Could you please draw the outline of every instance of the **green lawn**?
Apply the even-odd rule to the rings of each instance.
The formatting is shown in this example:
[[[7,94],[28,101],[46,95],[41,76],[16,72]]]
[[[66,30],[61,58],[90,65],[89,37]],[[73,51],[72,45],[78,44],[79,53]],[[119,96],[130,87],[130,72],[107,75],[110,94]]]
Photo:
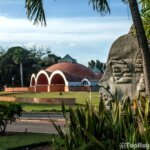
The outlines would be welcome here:
[[[53,92],[49,93],[45,92],[46,93],[42,92],[44,93],[10,93],[8,96],[8,92],[5,96],[16,97],[21,98],[19,97],[26,98],[76,98],[76,105],[72,107],[75,107],[79,105],[85,105],[86,101],[89,100],[90,96],[90,92],[63,92],[61,96],[59,92]],[[42,104],[36,104],[22,103],[23,109],[23,110],[27,112],[34,111],[49,111],[60,112],[61,110],[61,105]],[[99,96],[98,92],[91,92],[91,101],[93,105],[98,106],[99,100]],[[66,107],[67,111],[69,107],[67,105]]]
[[[43,93],[14,93],[6,96],[16,97],[31,98],[75,98],[77,99],[76,103],[79,104],[85,104],[86,100],[88,100],[90,97],[90,92],[63,92],[61,96],[59,93],[60,92],[49,92],[51,93],[45,92],[41,92]],[[97,102],[99,99],[99,97],[98,92],[91,92],[91,96],[93,104],[97,104]]]
[[[62,110],[61,105],[57,105],[43,104],[39,104],[25,103],[21,103],[22,106],[24,111],[27,112],[61,112]],[[64,106],[66,107],[66,111],[68,111],[69,107],[70,106]]]
[[[50,144],[52,140],[53,136],[52,138],[52,135],[47,134],[31,133],[23,134],[23,133],[21,134],[12,135],[6,136],[0,136],[0,150],[17,149],[15,148],[20,149],[22,148],[20,147],[27,147],[32,145],[36,145],[37,143],[37,145],[41,144],[48,143]]]

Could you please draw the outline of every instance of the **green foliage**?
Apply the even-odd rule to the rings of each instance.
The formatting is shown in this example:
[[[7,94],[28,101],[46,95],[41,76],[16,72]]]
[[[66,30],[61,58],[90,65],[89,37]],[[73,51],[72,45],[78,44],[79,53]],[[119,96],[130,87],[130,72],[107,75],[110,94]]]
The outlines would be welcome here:
[[[51,146],[50,147],[50,143],[52,143],[53,136],[49,134],[39,133],[17,133],[14,135],[13,133],[11,136],[11,134],[7,136],[0,136],[0,150],[18,150],[33,149],[31,148],[35,149],[38,147],[36,146],[49,145],[50,148]],[[58,137],[56,134],[56,141],[57,139],[60,143],[61,142]]]
[[[110,13],[110,8],[107,0],[89,0],[89,3],[93,5],[93,9],[102,15],[107,15],[105,14]]]
[[[119,149],[120,143],[128,143],[132,144],[143,143],[143,144],[150,143],[150,127],[149,123],[150,119],[150,112],[149,107],[150,103],[148,99],[141,97],[140,98],[132,101],[128,98],[121,101],[116,100],[110,103],[110,108],[111,109],[107,110],[103,99],[100,100],[99,107],[98,109],[94,107],[91,103],[87,102],[85,108],[79,107],[75,109],[70,108],[69,113],[70,113],[69,118],[66,117],[65,108],[62,103],[63,114],[66,121],[66,125],[64,129],[60,128],[60,126],[53,123],[61,138],[64,140],[66,149],[70,150],[79,149],[89,149],[93,150],[100,149],[108,149],[112,150]]]
[[[41,0],[26,0],[25,3],[26,5],[25,6],[27,9],[27,16],[30,21],[34,20],[34,24],[38,24],[41,23],[41,24],[46,26],[46,21],[45,14],[43,6],[43,1]]]
[[[34,47],[33,45],[33,47],[29,49],[16,46],[17,47],[12,47],[7,50],[1,47],[0,48],[0,84],[0,88],[3,88],[5,84],[7,87],[12,86],[13,83],[12,78],[14,78],[14,86],[20,86],[20,73],[19,69],[20,63],[22,63],[23,69],[23,80],[24,86],[29,86],[30,78],[32,73],[37,73],[40,69],[44,69],[49,66],[54,64],[57,63],[60,58],[51,52],[49,48],[46,49],[41,47],[42,48]]]
[[[148,39],[150,39],[150,0],[142,0],[140,1],[142,5],[142,8],[141,13],[144,25],[144,26],[146,33]]]
[[[102,73],[104,72],[106,68],[106,64],[101,62],[98,60],[94,61],[96,60],[92,60],[88,62],[88,67],[94,71],[96,71],[94,72],[98,71]],[[98,70],[97,71],[97,69],[98,69]]]
[[[20,105],[16,103],[10,103],[4,102],[0,102],[0,134],[5,134],[5,132],[7,125],[13,123],[11,122],[15,122],[17,118],[21,116],[22,112],[22,108],[21,105]]]

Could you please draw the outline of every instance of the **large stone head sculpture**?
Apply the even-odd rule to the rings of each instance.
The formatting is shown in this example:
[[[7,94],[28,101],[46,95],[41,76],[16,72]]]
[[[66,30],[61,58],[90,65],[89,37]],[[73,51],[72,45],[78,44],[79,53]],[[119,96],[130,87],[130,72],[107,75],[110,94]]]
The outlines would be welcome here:
[[[112,94],[114,94],[117,89],[117,91],[118,97],[127,96],[133,97],[137,95],[139,91],[143,91],[145,90],[143,72],[142,58],[139,46],[137,40],[137,38],[132,34],[131,29],[129,33],[118,38],[112,45],[109,54],[106,66],[106,70],[99,84],[100,86],[104,86],[105,88],[109,89]]]

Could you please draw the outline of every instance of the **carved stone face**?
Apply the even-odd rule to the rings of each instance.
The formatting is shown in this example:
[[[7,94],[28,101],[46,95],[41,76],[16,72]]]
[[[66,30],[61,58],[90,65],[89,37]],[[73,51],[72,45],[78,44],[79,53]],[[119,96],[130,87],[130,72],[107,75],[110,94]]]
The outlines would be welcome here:
[[[132,74],[130,69],[128,65],[125,61],[121,60],[110,60],[109,63],[111,67],[112,71],[112,76],[114,80],[114,83],[117,84],[122,84],[131,83],[132,81]]]
[[[141,76],[141,75],[143,72],[142,62],[142,58],[139,47],[137,41],[136,36],[135,38],[132,34],[129,34],[122,36],[119,38],[113,43],[111,48],[109,54],[106,66],[106,70],[99,84],[100,86],[109,87],[112,94],[114,94],[117,89],[117,91],[118,97],[127,96],[133,97],[137,95],[140,88],[140,86],[143,91],[144,89],[144,81]]]

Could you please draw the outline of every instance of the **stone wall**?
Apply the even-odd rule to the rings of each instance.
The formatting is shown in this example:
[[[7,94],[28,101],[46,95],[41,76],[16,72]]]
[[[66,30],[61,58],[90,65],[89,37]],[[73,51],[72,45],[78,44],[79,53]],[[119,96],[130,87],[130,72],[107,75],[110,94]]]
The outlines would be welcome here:
[[[90,91],[90,88],[92,87],[88,86],[70,86],[68,87],[69,91]]]

